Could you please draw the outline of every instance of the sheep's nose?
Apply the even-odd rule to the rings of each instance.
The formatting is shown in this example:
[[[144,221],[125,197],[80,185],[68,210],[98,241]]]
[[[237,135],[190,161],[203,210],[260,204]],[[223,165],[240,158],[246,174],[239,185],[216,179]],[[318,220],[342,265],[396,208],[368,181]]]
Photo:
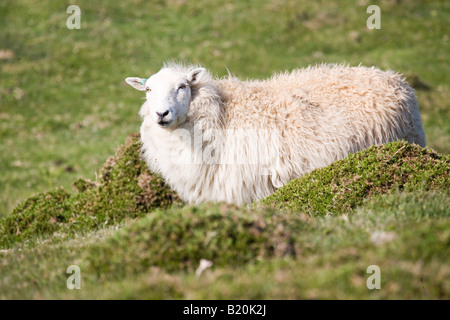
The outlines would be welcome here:
[[[162,113],[158,112],[155,113],[161,118],[159,119],[162,119],[169,114],[169,110],[166,110],[166,111]]]

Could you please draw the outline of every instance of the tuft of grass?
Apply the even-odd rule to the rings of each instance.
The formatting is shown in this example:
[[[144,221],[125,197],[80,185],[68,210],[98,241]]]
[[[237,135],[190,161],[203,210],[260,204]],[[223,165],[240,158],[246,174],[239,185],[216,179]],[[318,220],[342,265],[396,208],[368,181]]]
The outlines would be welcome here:
[[[232,205],[222,204],[205,204],[198,206],[190,206],[165,210],[158,210],[131,224],[97,247],[93,248],[89,255],[90,265],[97,274],[118,276],[120,274],[125,275],[144,271],[153,266],[169,271],[178,271],[182,270],[193,271],[198,266],[200,259],[212,260],[216,266],[238,266],[251,261],[259,260],[270,257],[278,257],[295,256],[294,240],[297,234],[303,231],[305,217],[288,215],[269,209],[250,210]]]
[[[0,248],[8,248],[20,243],[31,245],[47,239],[62,239],[76,233],[84,233],[111,225],[117,225],[125,219],[129,219],[144,215],[155,208],[167,208],[174,202],[179,202],[177,195],[167,186],[159,175],[149,172],[144,162],[140,157],[140,143],[138,134],[132,134],[123,146],[119,147],[115,155],[107,160],[95,181],[80,179],[73,182],[77,192],[71,193],[60,187],[48,192],[42,193],[29,198],[13,210],[11,214],[0,220]]]
[[[371,196],[399,191],[440,190],[448,194],[450,189],[450,157],[437,153],[431,149],[409,144],[404,141],[398,141],[383,145],[374,146],[351,155],[326,167],[315,170],[310,173],[288,183],[271,195],[260,201],[261,204],[303,212],[313,215],[335,214],[348,212],[360,205]]]

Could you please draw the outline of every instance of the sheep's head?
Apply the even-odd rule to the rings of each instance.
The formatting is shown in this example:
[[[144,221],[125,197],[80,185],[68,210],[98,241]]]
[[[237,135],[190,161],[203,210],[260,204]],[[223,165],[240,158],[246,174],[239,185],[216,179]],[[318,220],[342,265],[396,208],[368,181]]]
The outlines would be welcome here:
[[[192,90],[199,82],[206,70],[203,68],[196,68],[185,73],[169,68],[163,68],[157,73],[153,75],[148,79],[136,77],[132,77],[126,78],[126,82],[137,90],[146,91],[146,98],[149,109],[147,113],[156,124],[162,127],[166,128],[178,125],[185,122],[192,96]]]

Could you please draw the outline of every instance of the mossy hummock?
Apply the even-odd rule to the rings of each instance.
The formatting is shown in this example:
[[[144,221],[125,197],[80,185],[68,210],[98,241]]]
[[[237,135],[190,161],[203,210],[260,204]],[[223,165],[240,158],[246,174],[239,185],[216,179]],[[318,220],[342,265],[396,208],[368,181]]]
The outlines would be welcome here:
[[[287,184],[268,197],[262,200],[261,204],[303,212],[313,215],[335,214],[351,211],[373,195],[387,194],[396,191],[418,191],[439,190],[448,194],[450,190],[450,157],[436,153],[434,150],[410,144],[404,141],[398,141],[387,144],[375,146],[349,156],[326,167],[315,170],[308,174]]]
[[[140,143],[138,134],[132,134],[127,140],[125,144],[119,148],[114,156],[108,159],[100,171],[95,182],[79,178],[73,183],[77,192],[71,193],[62,187],[31,197],[14,209],[10,215],[0,220],[0,248],[10,247],[19,242],[49,238],[56,232],[62,234],[84,233],[101,228],[108,225],[115,225],[127,218],[135,218],[143,215],[157,208],[167,208],[174,202],[179,201],[177,196],[164,182],[160,176],[149,171],[140,157]]]

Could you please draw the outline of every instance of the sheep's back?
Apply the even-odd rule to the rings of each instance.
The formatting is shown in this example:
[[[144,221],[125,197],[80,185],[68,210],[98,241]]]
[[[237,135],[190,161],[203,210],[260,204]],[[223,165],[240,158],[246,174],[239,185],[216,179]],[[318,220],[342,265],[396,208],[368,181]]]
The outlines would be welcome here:
[[[227,127],[263,127],[284,130],[291,135],[303,135],[305,139],[311,135],[321,136],[321,139],[338,134],[344,138],[351,141],[368,140],[372,143],[384,143],[388,140],[405,139],[423,145],[425,144],[421,122],[414,90],[405,83],[401,76],[390,71],[385,72],[375,68],[338,66],[332,67],[322,65],[277,75],[266,81],[243,81],[233,78],[219,81],[219,87],[226,106],[224,110],[224,120]]]
[[[375,68],[338,66],[332,67],[323,65],[277,75],[265,81],[241,81],[235,78],[224,79],[218,82],[225,106],[224,111],[224,123],[227,128],[258,128],[271,130],[280,137],[280,145],[272,148],[280,153],[288,168],[281,174],[280,183],[320,167],[325,166],[348,155],[373,145],[403,139],[425,146],[425,140],[414,91],[404,81],[401,76],[389,71],[385,72]]]

